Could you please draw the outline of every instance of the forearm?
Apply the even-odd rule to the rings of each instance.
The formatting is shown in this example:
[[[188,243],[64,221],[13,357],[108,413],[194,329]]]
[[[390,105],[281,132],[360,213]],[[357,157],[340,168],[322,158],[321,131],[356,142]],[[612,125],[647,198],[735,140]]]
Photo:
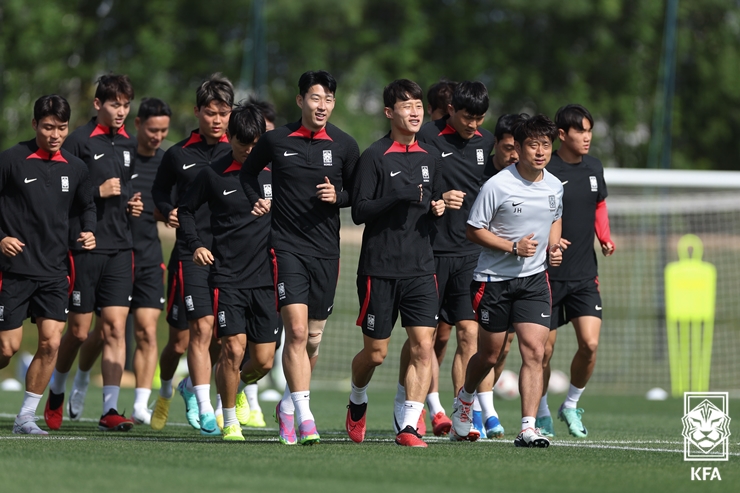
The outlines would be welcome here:
[[[607,208],[605,199],[604,201],[598,202],[596,207],[595,222],[595,233],[598,239],[601,244],[612,243],[612,240],[610,234],[610,227]]]
[[[186,244],[190,250],[194,252],[197,248],[205,246],[201,240],[197,233],[197,228],[194,214],[194,210],[191,210],[188,205],[182,205],[178,210],[178,216],[180,224],[180,229]]]
[[[389,210],[399,202],[399,198],[394,195],[390,195],[376,199],[360,199],[352,208],[352,217],[355,224],[359,225],[371,220],[379,216]]]
[[[490,231],[482,228],[476,228],[468,224],[466,228],[466,238],[470,241],[486,248],[508,252],[513,252],[514,244],[515,242],[504,239],[496,235]]]
[[[552,223],[549,235],[548,244],[549,246],[556,245],[560,245],[560,242],[562,234],[562,219],[558,219],[558,220]]]

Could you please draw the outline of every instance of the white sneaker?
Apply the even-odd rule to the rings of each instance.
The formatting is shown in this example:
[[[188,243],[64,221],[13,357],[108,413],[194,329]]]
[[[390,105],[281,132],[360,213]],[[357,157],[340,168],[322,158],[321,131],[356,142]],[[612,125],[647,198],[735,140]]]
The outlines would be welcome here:
[[[541,434],[539,429],[532,428],[528,428],[522,431],[521,431],[514,441],[514,445],[517,447],[540,448],[546,448],[550,446],[550,441],[548,438]]]
[[[472,425],[472,402],[465,402],[458,395],[453,406],[453,412],[451,416],[452,426],[450,436],[450,441],[475,441],[480,437],[480,433]]]
[[[146,425],[150,425],[151,421],[152,411],[147,408],[140,408],[134,407],[133,412],[131,416],[135,424],[139,425],[143,424]]]
[[[85,398],[88,386],[81,388],[73,386],[68,403],[67,409],[69,417],[73,421],[80,421],[84,408]]]
[[[12,432],[15,434],[47,435],[49,433],[39,428],[36,424],[37,417],[30,415],[25,415],[21,416],[16,416]]]

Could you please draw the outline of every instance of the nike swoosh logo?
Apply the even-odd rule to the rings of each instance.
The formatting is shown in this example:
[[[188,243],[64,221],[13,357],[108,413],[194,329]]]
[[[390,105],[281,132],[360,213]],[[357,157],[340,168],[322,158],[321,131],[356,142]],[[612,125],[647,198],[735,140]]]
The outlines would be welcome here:
[[[512,206],[516,207],[522,204],[523,202],[524,201],[517,203],[512,202]]]
[[[225,190],[224,189],[223,194],[224,196],[228,195],[232,193],[236,192],[236,190],[227,191]]]
[[[544,318],[548,318],[552,315],[547,314],[549,315],[546,315],[542,313],[541,312],[541,317]]]
[[[30,179],[26,178],[25,180],[24,178],[24,183],[29,183],[33,182],[37,180],[37,178]]]
[[[284,153],[285,158],[286,157],[293,156],[299,154],[297,153],[288,153],[286,150]]]
[[[134,179],[138,177],[140,175],[136,174],[133,174],[131,177],[131,179]]]
[[[94,157],[95,160],[98,160],[104,156],[104,154],[95,154]]]
[[[274,333],[275,334],[277,334],[279,330],[279,328],[275,328]]]
[[[197,163],[193,163],[188,165],[184,164],[183,165],[182,169],[185,170],[186,170],[195,166],[196,166]]]
[[[65,314],[68,314],[69,313],[69,309],[65,309]]]
[[[598,311],[602,310],[602,307],[598,305],[597,306],[596,304],[595,309]]]
[[[398,172],[390,172],[390,176],[393,177],[401,173],[401,171],[396,171]]]
[[[449,156],[453,154],[452,152],[446,153],[444,152],[441,154],[443,158]]]
[[[568,180],[564,181],[563,182],[562,180],[561,185],[564,185],[568,183]]]

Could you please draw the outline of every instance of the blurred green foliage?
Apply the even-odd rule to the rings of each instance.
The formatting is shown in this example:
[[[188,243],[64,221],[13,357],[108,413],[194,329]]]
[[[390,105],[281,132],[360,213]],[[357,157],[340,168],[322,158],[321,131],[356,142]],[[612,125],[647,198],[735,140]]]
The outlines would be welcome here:
[[[497,117],[504,112],[541,112],[552,116],[559,106],[573,101],[586,105],[597,119],[593,153],[610,166],[645,167],[660,59],[665,5],[663,1],[599,0],[265,0],[268,73],[267,97],[277,104],[282,123],[299,117],[294,101],[298,76],[305,70],[322,68],[334,73],[339,85],[333,122],[354,135],[363,148],[388,130],[382,114],[382,87],[400,76],[414,79],[425,88],[443,76],[454,80],[477,79],[487,84],[493,102],[486,125],[491,130]],[[73,108],[73,127],[83,123],[91,116],[95,79],[104,72],[127,73],[134,82],[137,95],[130,121],[142,96],[157,96],[171,103],[175,114],[170,139],[177,142],[196,124],[192,112],[196,85],[212,72],[221,71],[239,85],[252,27],[252,0],[136,0],[0,0],[0,144],[4,148],[29,137],[33,101],[40,95],[56,92],[68,98]],[[683,0],[679,7],[677,76],[673,133],[673,168],[734,169],[740,155],[740,14],[740,0]]]

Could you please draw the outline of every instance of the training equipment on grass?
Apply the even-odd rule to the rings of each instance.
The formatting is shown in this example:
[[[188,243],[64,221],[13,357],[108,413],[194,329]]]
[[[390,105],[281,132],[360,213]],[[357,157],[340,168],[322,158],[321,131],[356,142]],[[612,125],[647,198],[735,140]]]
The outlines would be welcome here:
[[[717,275],[716,268],[710,263],[702,261],[703,243],[698,236],[690,234],[682,237],[678,242],[677,248],[679,260],[668,264],[665,271],[666,326],[668,342],[672,393],[674,397],[681,397],[684,392],[691,391],[703,392],[709,389],[715,308]]]

